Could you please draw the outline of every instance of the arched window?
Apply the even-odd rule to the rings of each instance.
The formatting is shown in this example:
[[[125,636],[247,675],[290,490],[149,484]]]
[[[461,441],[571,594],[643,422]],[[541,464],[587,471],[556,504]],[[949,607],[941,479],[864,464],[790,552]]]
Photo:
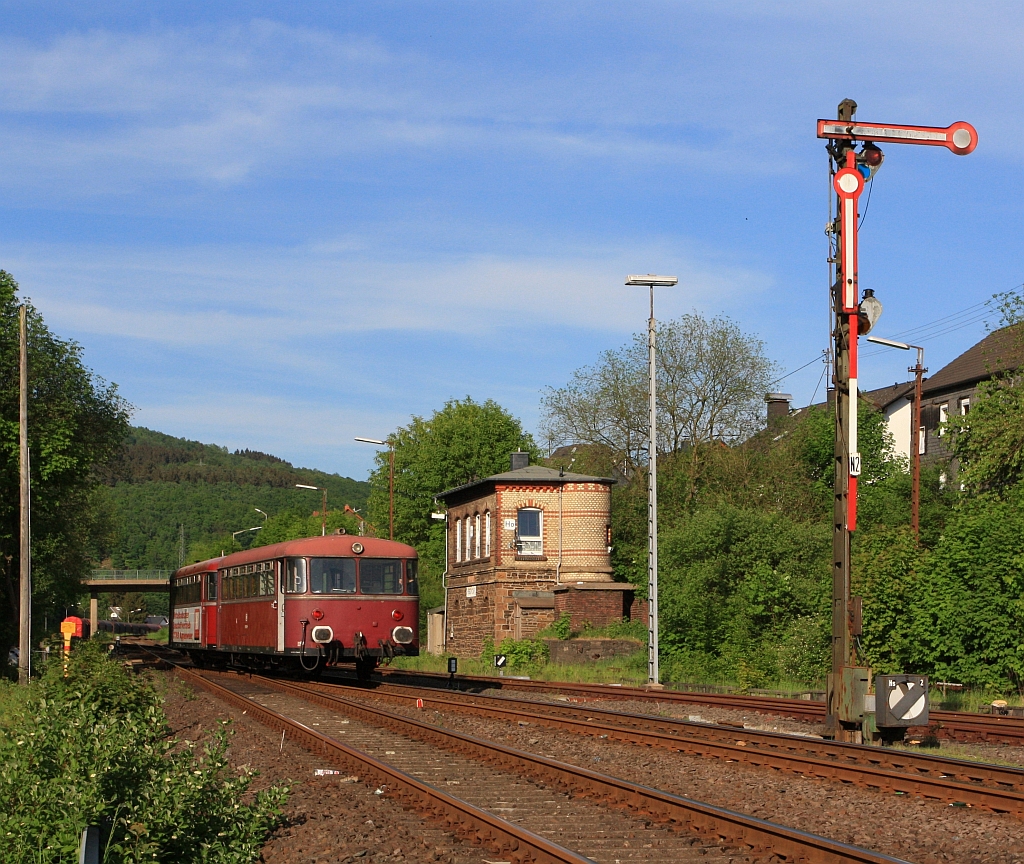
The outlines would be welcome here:
[[[459,563],[462,559],[461,551],[462,549],[462,523],[460,519],[455,520],[455,561]]]
[[[481,556],[481,517],[479,513],[476,513],[474,521],[474,557],[478,560]]]
[[[543,555],[543,548],[542,520],[543,512],[537,508],[523,508],[518,510],[517,519],[517,552],[522,555]]]
[[[485,512],[485,522],[484,545],[484,557],[490,557],[491,553],[491,516],[489,510]]]
[[[465,560],[468,561],[472,559],[472,517],[467,516],[465,520]]]

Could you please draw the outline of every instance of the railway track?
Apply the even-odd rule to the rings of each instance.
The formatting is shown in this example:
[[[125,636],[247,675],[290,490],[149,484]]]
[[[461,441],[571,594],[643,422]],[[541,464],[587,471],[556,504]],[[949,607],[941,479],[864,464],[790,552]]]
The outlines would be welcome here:
[[[576,733],[776,769],[833,782],[849,783],[883,792],[909,794],[957,805],[965,805],[1024,818],[1024,770],[886,748],[833,742],[820,739],[637,714],[527,700],[447,692],[440,694],[434,689],[385,684],[371,689],[338,684],[305,683],[297,685],[308,691],[351,698],[369,697],[412,708],[419,701],[424,708],[445,712],[458,712],[515,723],[524,722]]]
[[[825,707],[823,703],[808,700],[667,690],[652,691],[644,688],[611,685],[534,681],[506,678],[461,675],[456,677],[457,686],[463,690],[493,689],[567,695],[582,699],[654,701],[671,704],[701,705],[787,717],[810,723],[824,723]],[[1024,719],[1018,718],[936,710],[930,712],[931,725],[928,730],[941,738],[965,743],[974,742],[1024,746]],[[420,681],[429,686],[442,687],[449,683],[449,677],[443,674],[381,669],[383,681]]]
[[[178,667],[175,673],[225,700],[341,767],[377,784],[379,789],[511,862],[647,861],[668,862],[804,861],[813,864],[891,864],[899,859],[716,807],[409,718],[356,700],[333,695],[311,686],[255,676],[248,677],[227,673],[199,673]]]

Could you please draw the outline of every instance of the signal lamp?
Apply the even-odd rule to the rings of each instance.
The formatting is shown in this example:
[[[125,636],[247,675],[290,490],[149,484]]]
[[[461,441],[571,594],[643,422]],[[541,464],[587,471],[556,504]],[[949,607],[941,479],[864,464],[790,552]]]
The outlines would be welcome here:
[[[401,621],[404,617],[403,613],[399,610],[395,609],[392,613],[391,612],[393,620],[397,621]]]
[[[884,161],[884,153],[872,142],[866,142],[859,153],[855,156],[858,168],[867,181],[872,178]]]
[[[323,611],[319,609],[314,609],[312,613],[313,619],[318,621],[323,619],[324,615]]]

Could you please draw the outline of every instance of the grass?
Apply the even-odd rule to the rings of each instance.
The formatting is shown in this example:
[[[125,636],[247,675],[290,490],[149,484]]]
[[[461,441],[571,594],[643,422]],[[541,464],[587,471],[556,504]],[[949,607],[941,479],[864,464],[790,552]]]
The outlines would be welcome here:
[[[147,633],[145,637],[153,641],[164,644],[167,644],[169,640],[169,628],[165,626],[158,631]]]

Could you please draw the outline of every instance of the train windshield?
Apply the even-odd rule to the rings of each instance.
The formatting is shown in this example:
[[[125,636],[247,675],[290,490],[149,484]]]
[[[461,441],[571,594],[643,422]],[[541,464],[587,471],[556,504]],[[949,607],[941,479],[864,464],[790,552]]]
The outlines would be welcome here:
[[[402,594],[402,562],[398,559],[361,559],[360,564],[360,594]]]
[[[406,572],[407,576],[406,583],[406,593],[410,595],[418,595],[418,581],[417,577],[418,561],[414,559],[406,561]]]
[[[309,580],[312,593],[317,594],[354,594],[356,590],[356,567],[355,560],[350,558],[311,558],[309,566]]]

